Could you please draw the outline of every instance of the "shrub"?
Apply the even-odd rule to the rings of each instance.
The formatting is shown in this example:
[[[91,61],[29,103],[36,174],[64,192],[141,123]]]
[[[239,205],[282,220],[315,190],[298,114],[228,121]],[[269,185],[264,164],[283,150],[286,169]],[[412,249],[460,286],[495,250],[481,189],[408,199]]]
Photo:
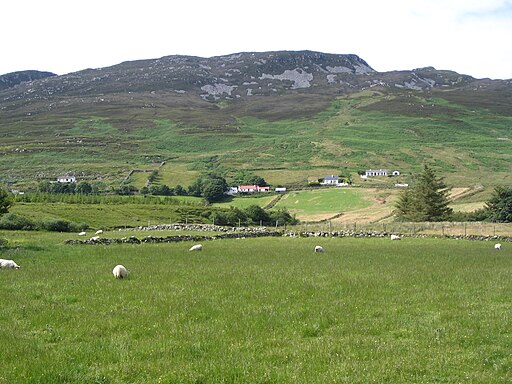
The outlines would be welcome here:
[[[13,230],[32,230],[36,229],[36,224],[31,220],[23,216],[18,215],[13,213],[9,213],[4,215],[0,219],[0,229]]]
[[[68,221],[61,219],[53,219],[41,223],[41,227],[44,229],[48,231],[61,232],[69,232],[76,231],[78,227],[74,224]]]
[[[3,238],[0,238],[0,248],[6,247],[8,242],[7,239]]]

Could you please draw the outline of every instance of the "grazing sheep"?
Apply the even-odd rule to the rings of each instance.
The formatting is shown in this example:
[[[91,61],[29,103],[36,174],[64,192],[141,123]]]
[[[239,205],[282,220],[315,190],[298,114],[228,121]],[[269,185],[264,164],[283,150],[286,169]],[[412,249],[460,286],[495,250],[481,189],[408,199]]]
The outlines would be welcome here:
[[[191,251],[201,251],[202,249],[202,245],[200,244],[198,244],[193,246],[188,250]]]
[[[401,237],[399,235],[395,235],[393,233],[390,237],[391,240],[401,240]]]
[[[494,250],[501,250],[501,243],[496,243],[498,244],[495,244],[494,248],[496,249]]]
[[[103,233],[103,230],[99,229],[101,230],[96,231],[95,234],[98,235]]]
[[[317,245],[316,247],[315,245],[314,252],[324,252],[324,250],[322,246]]]
[[[100,237],[98,236],[94,236],[90,238],[91,241],[95,241],[99,240]]]
[[[113,269],[112,273],[116,279],[121,279],[125,278],[128,274],[128,272],[126,268],[122,265],[116,265]]]
[[[20,267],[20,266],[16,264],[13,260],[0,259],[0,269],[19,269]]]
[[[86,232],[83,231],[78,233],[79,236],[83,236],[86,235]]]

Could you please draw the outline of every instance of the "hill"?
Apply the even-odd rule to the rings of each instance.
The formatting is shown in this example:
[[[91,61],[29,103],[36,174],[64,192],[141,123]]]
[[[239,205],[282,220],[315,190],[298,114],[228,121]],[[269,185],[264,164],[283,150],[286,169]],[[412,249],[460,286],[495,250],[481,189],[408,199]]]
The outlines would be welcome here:
[[[30,82],[52,76],[57,76],[53,73],[49,72],[44,72],[32,70],[26,71],[21,71],[0,75],[0,91],[6,89],[11,88],[19,84],[26,82]]]
[[[245,169],[260,174],[273,184],[302,184],[310,177],[334,173],[352,173],[368,168],[396,168],[401,170],[405,181],[425,162],[430,162],[446,176],[448,181],[460,185],[480,183],[491,185],[512,182],[512,81],[477,79],[457,73],[428,68],[380,73],[356,55],[336,55],[307,51],[283,52],[245,53],[209,58],[174,56],[124,63],[106,68],[90,69],[62,76],[52,76],[0,90],[0,182],[23,186],[62,174],[76,174],[79,178],[98,179],[117,184],[133,170],[159,170],[160,182],[187,185],[201,171],[216,170],[229,177],[235,171]],[[145,177],[132,181],[143,185]]]

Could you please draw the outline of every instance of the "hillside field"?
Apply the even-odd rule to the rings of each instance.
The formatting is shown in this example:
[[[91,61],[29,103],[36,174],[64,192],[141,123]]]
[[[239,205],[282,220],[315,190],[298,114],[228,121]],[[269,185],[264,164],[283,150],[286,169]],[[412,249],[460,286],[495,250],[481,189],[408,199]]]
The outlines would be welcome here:
[[[313,383],[362,383],[375,382],[410,383],[509,383],[512,379],[511,339],[512,246],[496,253],[491,243],[434,239],[405,239],[398,243],[383,239],[325,238],[321,239],[275,238],[212,241],[203,243],[205,249],[199,253],[188,253],[190,243],[101,246],[69,246],[62,243],[72,235],[38,232],[0,232],[0,237],[9,239],[11,248],[0,251],[0,257],[17,260],[21,270],[0,270],[0,288],[4,298],[0,315],[0,353],[2,357],[1,383],[196,383],[244,382]],[[124,264],[131,272],[126,280],[115,280],[110,271],[118,263]],[[322,244],[327,252],[315,255],[313,246]]]
[[[199,126],[172,115],[172,109],[119,111],[115,113],[133,114],[140,126],[134,127],[110,114],[96,116],[84,110],[63,116],[48,113],[16,122],[7,120],[0,125],[3,140],[0,144],[0,181],[21,188],[34,188],[38,181],[69,173],[77,175],[79,180],[99,180],[116,188],[132,170],[138,170],[129,181],[138,188],[142,187],[152,171],[158,170],[157,183],[173,186],[190,184],[203,172],[215,172],[225,175],[228,181],[241,169],[263,176],[271,185],[306,185],[308,178],[319,178],[332,174],[343,174],[366,186],[391,186],[396,182],[409,182],[412,175],[419,171],[424,163],[429,163],[453,186],[469,187],[478,184],[486,187],[510,183],[512,171],[512,117],[483,106],[469,105],[467,100],[454,98],[449,92],[417,93],[384,92],[375,90],[339,97],[324,105],[322,111],[299,117],[280,112],[282,99],[269,98],[255,102],[259,109],[274,112],[273,118],[265,117],[233,101],[210,105],[209,109],[191,108],[188,116],[208,121],[214,115],[220,120],[217,127]],[[384,178],[360,181],[356,172],[371,168],[399,169],[402,174],[399,178]],[[299,106],[302,98],[291,95],[288,104]]]

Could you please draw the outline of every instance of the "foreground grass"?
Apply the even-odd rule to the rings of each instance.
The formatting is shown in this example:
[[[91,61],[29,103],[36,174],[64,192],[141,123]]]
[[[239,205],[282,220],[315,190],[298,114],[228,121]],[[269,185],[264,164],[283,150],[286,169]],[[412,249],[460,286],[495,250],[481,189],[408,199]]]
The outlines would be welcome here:
[[[509,383],[512,379],[511,274],[512,268],[511,246],[495,253],[491,243],[445,240],[405,239],[399,243],[383,239],[295,239],[273,238],[206,242],[202,253],[189,253],[187,243],[134,246],[64,246],[65,234],[24,233],[1,232],[17,248],[4,251],[0,257],[15,259],[23,268],[17,271],[0,271],[0,288],[3,294],[0,316],[0,353],[2,360],[0,383],[228,383],[324,383],[328,382],[349,383],[387,382],[392,383]],[[116,263],[122,263],[132,272],[127,280],[115,281],[109,272]],[[320,241],[326,250],[325,254],[314,254],[311,248]]]

